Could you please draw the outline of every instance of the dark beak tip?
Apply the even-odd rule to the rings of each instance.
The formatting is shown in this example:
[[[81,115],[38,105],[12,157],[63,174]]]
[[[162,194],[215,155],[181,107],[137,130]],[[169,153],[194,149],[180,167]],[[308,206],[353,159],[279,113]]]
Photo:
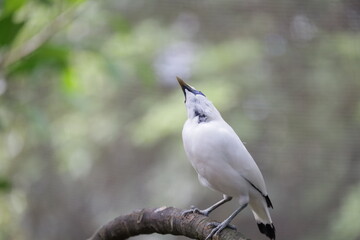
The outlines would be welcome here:
[[[176,76],[176,78],[185,96],[186,99],[186,94],[185,89],[189,88],[188,87],[188,85],[184,82],[186,81],[183,81],[180,77]]]
[[[178,82],[180,85],[181,87],[182,85],[182,87],[187,85],[180,77],[176,76],[176,78]]]

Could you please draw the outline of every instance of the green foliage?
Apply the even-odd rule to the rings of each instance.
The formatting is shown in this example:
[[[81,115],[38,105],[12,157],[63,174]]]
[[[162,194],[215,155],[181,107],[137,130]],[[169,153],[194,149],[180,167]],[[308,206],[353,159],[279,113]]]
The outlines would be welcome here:
[[[16,63],[9,67],[8,73],[9,75],[22,74],[30,72],[35,71],[40,68],[51,68],[61,71],[67,67],[68,63],[69,49],[65,47],[53,45],[46,44],[34,52],[29,56]],[[46,59],[46,61],[43,60]]]
[[[0,176],[0,192],[7,192],[11,190],[12,186],[11,182],[7,179],[3,177]]]
[[[13,13],[19,10],[27,1],[28,0],[5,0],[3,4],[4,4],[3,14],[8,14]]]
[[[0,28],[2,32],[0,36],[0,48],[10,45],[14,40],[17,35],[23,26],[25,22],[17,22],[14,20],[14,16],[11,12],[10,14],[0,17]]]

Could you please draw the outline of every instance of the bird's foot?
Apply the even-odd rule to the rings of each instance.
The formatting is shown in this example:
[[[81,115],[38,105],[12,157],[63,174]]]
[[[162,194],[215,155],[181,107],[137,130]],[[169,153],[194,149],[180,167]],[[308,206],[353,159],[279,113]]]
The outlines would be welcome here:
[[[207,224],[208,227],[213,228],[214,228],[220,225],[222,223],[215,222],[211,222]],[[227,227],[233,230],[237,230],[237,229],[234,225],[230,224],[229,224],[225,227]]]
[[[191,209],[187,210],[182,213],[183,216],[186,216],[187,214],[194,213],[200,214],[206,216],[210,215],[209,214],[209,211],[205,210],[201,210],[193,206],[191,206]]]
[[[213,238],[211,237],[217,236],[224,228],[228,227],[232,229],[236,230],[236,228],[228,223],[229,222],[223,221],[225,222],[219,223],[215,222],[209,223],[209,226],[214,226],[214,227],[210,233],[206,238],[205,240],[209,240]]]

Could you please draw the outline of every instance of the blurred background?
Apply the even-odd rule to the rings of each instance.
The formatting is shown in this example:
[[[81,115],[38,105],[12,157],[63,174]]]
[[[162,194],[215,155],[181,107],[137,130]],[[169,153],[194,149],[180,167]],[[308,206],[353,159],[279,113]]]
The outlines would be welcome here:
[[[100,226],[117,216],[147,207],[171,206],[186,209],[193,205],[204,208],[220,199],[222,195],[201,186],[194,171],[185,156],[181,138],[182,125],[186,119],[183,94],[174,77],[179,76],[208,96],[245,143],[263,172],[274,208],[271,212],[279,239],[309,240],[324,239],[360,240],[360,2],[356,0],[295,0],[289,1],[207,0],[137,0],[0,0],[0,239],[9,240],[86,239]],[[246,237],[254,239],[266,239],[259,232],[250,211],[246,209],[233,222]],[[222,221],[238,206],[235,200],[211,214],[212,218]],[[151,235],[135,239],[186,239],[182,237]]]

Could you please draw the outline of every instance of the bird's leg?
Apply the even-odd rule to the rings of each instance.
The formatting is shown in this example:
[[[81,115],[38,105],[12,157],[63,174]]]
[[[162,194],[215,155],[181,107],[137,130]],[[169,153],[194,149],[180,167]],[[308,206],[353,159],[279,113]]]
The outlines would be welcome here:
[[[230,215],[230,216],[221,223],[216,226],[210,233],[206,238],[205,240],[209,240],[210,239],[214,236],[219,234],[224,228],[228,227],[230,223],[236,216],[239,213],[247,206],[247,203],[244,204]]]
[[[214,204],[206,209],[202,210],[198,210],[198,214],[199,213],[203,215],[208,216],[211,212],[225,203],[232,200],[232,197],[225,195],[224,195],[222,200],[219,201]]]
[[[183,214],[184,215],[188,214],[189,213],[198,213],[202,215],[207,216],[214,210],[225,203],[229,201],[231,201],[232,197],[225,195],[223,195],[223,199],[217,202],[211,206],[203,210],[201,210],[197,208],[193,207],[189,210],[184,211]]]

